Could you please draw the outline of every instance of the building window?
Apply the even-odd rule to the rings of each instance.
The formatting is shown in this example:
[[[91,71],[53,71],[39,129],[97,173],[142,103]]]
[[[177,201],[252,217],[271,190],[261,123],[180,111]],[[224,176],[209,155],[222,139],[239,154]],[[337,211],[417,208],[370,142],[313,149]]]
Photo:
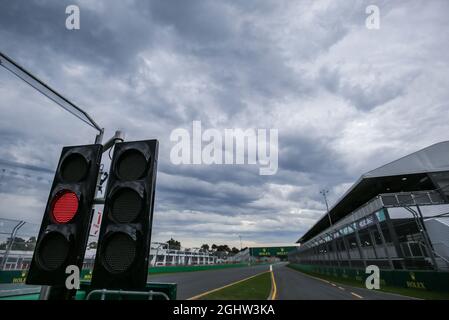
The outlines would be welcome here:
[[[382,245],[382,239],[380,233],[376,230],[373,232],[374,238],[376,245]]]
[[[357,243],[356,238],[355,236],[351,236],[349,237],[348,238],[348,242],[351,249],[354,249],[358,247]]]
[[[359,236],[360,236],[360,240],[362,248],[363,247],[370,247],[372,246],[372,242],[368,232],[366,231],[362,232],[361,232]]]

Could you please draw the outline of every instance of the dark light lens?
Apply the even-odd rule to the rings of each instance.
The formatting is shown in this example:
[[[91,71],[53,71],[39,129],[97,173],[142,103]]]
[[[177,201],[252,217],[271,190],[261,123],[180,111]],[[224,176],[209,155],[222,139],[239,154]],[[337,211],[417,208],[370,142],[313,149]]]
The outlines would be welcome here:
[[[88,169],[88,164],[85,158],[81,155],[76,153],[67,157],[64,161],[61,167],[61,176],[64,181],[70,183],[78,182],[84,179],[87,173]]]
[[[118,191],[112,200],[112,216],[117,222],[122,223],[129,223],[134,221],[138,216],[141,210],[143,204],[142,202],[143,200],[137,192],[133,190],[128,188],[123,189]]]
[[[124,233],[119,232],[110,236],[106,244],[105,245],[103,257],[103,263],[106,269],[111,273],[115,274],[124,272],[130,267],[134,260],[136,255],[136,244],[134,240]]]
[[[117,172],[120,179],[127,181],[137,180],[141,178],[144,174],[147,166],[147,162],[145,158],[142,153],[136,150],[128,150],[121,155],[117,163]]]
[[[52,215],[56,222],[61,223],[66,223],[70,221],[76,214],[78,210],[79,202],[77,195],[73,192],[68,190],[63,190],[57,194],[53,201],[52,208]]]
[[[56,270],[62,266],[66,260],[68,255],[70,246],[68,242],[64,236],[55,232],[53,232],[46,235],[42,241],[39,247],[38,256],[38,262],[42,268],[48,271],[52,271]]]

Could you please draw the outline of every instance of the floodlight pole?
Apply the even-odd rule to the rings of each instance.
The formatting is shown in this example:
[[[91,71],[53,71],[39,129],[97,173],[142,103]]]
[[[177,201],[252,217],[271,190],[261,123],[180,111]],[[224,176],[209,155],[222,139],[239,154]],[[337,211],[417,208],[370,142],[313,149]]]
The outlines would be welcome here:
[[[329,190],[324,189],[320,191],[320,193],[323,197],[326,205],[326,210],[327,214],[330,224],[331,227],[332,225],[332,221],[330,215],[329,208],[328,204],[327,195],[329,192]]]

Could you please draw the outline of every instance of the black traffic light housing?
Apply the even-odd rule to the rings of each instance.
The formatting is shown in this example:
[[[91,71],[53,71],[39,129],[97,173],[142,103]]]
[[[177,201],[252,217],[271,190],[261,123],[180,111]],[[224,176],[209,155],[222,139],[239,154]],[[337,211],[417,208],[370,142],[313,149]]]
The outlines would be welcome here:
[[[121,143],[116,144],[111,164],[105,198],[105,203],[92,279],[92,286],[97,288],[139,290],[144,288],[147,280],[149,255],[157,168],[158,146],[158,140],[147,140]]]
[[[92,214],[93,200],[96,192],[97,180],[102,154],[102,145],[96,144],[82,146],[64,147],[62,151],[45,210],[35,249],[26,281],[27,284],[64,286],[67,275],[65,271],[68,265],[76,265],[81,270],[88,238]]]

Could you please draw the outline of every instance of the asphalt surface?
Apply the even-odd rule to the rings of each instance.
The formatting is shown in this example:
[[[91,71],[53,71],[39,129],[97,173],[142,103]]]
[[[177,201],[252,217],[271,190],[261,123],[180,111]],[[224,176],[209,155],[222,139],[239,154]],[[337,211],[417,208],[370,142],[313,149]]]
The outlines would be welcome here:
[[[413,299],[408,297],[371,290],[333,283],[322,279],[315,278],[290,268],[286,267],[286,263],[272,265],[277,289],[277,300],[404,300]],[[215,289],[269,270],[269,265],[257,265],[259,266],[242,267],[192,272],[172,273],[156,275],[149,275],[148,282],[154,282],[177,283],[177,300],[184,300],[206,292]],[[26,286],[22,284],[0,284],[0,297],[12,294],[21,294],[39,292],[39,286]]]
[[[203,293],[229,284],[269,270],[269,265],[258,265],[260,266],[242,267],[212,270],[176,273],[157,275],[149,275],[148,280],[150,282],[162,282],[177,283],[177,300],[184,300]]]
[[[0,284],[0,297],[15,295],[27,294],[34,293],[39,293],[40,291],[40,286],[35,286],[20,284],[14,284],[10,283],[12,284]]]
[[[277,287],[277,300],[406,300],[413,299],[408,297],[371,290],[344,285],[339,284],[312,277],[300,272],[287,267],[285,264],[278,264],[273,267],[274,276]]]

